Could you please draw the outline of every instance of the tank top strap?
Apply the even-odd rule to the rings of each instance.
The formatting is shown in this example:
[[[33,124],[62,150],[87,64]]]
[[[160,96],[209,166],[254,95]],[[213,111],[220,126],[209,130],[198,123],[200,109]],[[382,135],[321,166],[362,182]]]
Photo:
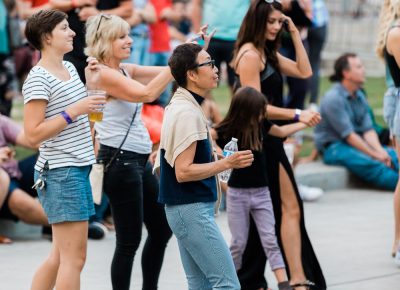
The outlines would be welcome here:
[[[239,56],[238,59],[234,68],[235,73],[236,72],[238,65],[241,59],[244,55],[245,54],[250,51],[252,51],[252,49],[248,49],[244,50]],[[266,64],[262,59],[260,55],[259,54],[260,58],[260,59],[265,66]]]

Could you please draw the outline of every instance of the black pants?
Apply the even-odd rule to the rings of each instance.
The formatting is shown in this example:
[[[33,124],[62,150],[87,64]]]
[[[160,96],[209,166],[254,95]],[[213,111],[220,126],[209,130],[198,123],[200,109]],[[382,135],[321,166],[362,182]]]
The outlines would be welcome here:
[[[309,29],[308,34],[308,38],[307,38],[309,45],[309,58],[313,73],[313,74],[309,81],[310,81],[309,87],[310,93],[310,103],[317,103],[318,99],[319,91],[320,66],[321,60],[321,53],[325,42],[327,37],[327,25],[320,27],[314,27]]]
[[[111,267],[111,277],[112,285],[114,290],[128,290],[130,286],[132,268],[135,254],[140,244],[144,217],[149,234],[143,254],[144,265],[143,270],[143,289],[156,289],[159,273],[161,266],[166,244],[172,234],[167,224],[164,212],[161,205],[149,205],[155,201],[158,190],[158,184],[151,186],[151,190],[154,197],[150,198],[146,197],[147,213],[143,214],[143,189],[144,185],[153,182],[147,174],[144,174],[148,155],[121,150],[119,150],[117,157],[108,169],[104,176],[104,190],[109,199],[116,232],[116,246]],[[117,149],[101,145],[99,152],[98,159],[107,164]]]
[[[213,38],[209,44],[208,51],[211,57],[215,60],[215,64],[219,71],[219,75],[221,75],[221,63],[226,62],[227,67],[228,83],[231,88],[233,87],[235,76],[233,69],[229,65],[232,60],[235,41],[228,41],[220,39]]]

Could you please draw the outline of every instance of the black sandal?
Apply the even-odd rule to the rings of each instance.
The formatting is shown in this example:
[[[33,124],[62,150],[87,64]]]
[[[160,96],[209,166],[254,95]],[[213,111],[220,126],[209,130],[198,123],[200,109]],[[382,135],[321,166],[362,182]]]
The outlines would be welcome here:
[[[315,283],[308,280],[307,280],[303,282],[290,285],[293,289],[294,290],[298,287],[306,287],[307,290],[310,290],[315,287]]]

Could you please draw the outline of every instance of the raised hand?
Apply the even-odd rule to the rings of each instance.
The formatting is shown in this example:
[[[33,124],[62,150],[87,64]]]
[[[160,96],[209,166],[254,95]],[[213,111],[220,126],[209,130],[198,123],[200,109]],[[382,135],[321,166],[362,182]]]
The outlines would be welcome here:
[[[186,43],[195,42],[197,43],[198,41],[203,40],[204,42],[203,50],[207,50],[210,42],[212,38],[216,32],[216,29],[214,29],[211,33],[207,34],[208,24],[206,24],[200,28],[200,30],[196,35],[195,37],[190,37],[192,38],[187,39]]]

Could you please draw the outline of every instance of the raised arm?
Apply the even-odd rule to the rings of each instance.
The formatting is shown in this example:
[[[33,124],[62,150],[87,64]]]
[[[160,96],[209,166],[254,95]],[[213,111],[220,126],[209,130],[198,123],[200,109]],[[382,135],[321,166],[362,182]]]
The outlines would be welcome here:
[[[111,96],[130,102],[151,102],[158,98],[165,89],[168,84],[173,79],[169,67],[162,67],[159,73],[152,79],[148,83],[144,84],[135,79],[123,75],[120,71],[98,64],[97,60],[93,59],[89,59],[89,64],[85,71],[88,87],[104,90]],[[128,71],[131,73],[138,79],[150,79],[150,76],[154,75],[156,68],[148,67],[141,68],[138,66],[137,71]],[[132,65],[130,68],[135,69]]]
[[[246,86],[252,87],[261,92],[260,81],[260,72],[263,68],[262,65],[262,61],[259,53],[255,49],[255,48],[250,45],[241,49],[243,51],[250,49],[241,56],[240,51],[239,54],[240,59],[236,66],[236,71],[239,75],[240,79],[240,82],[243,87]],[[293,120],[295,116],[295,109],[291,109],[281,108],[269,105],[267,107],[267,117],[272,120]],[[300,115],[299,120],[309,126],[314,126],[321,121],[320,113],[308,111],[303,110]]]
[[[296,61],[291,60],[285,57],[278,53],[279,66],[282,73],[288,76],[299,78],[308,78],[312,76],[312,71],[308,56],[301,39],[300,33],[296,27],[293,22],[289,17],[285,16],[285,18],[288,24],[288,27],[296,53]]]

